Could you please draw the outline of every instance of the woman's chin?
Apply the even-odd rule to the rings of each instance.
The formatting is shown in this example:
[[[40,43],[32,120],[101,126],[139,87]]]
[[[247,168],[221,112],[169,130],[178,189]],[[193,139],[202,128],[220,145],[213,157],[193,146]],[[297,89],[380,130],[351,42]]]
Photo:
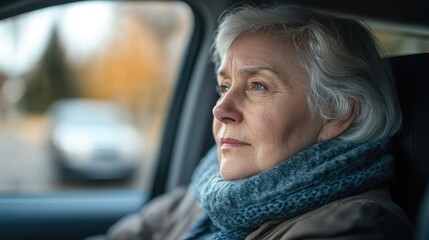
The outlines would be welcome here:
[[[221,171],[220,174],[222,178],[226,181],[232,181],[240,179],[240,177],[235,173],[231,173],[231,171],[226,171],[228,172]]]
[[[252,170],[251,166],[249,166],[249,164],[244,165],[238,164],[230,159],[229,159],[225,161],[221,161],[220,168],[220,174],[223,179],[227,181],[232,181],[247,178],[254,175],[258,173],[258,171]]]

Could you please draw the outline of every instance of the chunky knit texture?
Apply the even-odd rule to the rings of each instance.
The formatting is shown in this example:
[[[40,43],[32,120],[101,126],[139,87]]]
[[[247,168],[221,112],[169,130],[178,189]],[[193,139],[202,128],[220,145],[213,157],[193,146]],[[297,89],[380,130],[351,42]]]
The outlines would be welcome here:
[[[198,222],[188,234],[188,239],[243,239],[263,223],[275,219],[284,220],[311,211],[332,201],[368,190],[389,181],[394,174],[393,157],[389,152],[389,143],[388,139],[384,139],[357,145],[346,143],[339,140],[333,140],[319,143],[309,147],[271,169],[248,178],[232,181],[226,181],[220,176],[216,148],[211,149],[195,171],[190,189],[194,192],[197,200],[206,211],[207,215]]]

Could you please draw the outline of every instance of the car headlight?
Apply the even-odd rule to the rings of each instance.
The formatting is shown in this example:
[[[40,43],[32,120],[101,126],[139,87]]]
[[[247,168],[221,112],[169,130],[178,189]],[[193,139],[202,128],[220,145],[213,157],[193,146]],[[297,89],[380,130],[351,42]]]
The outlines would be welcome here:
[[[134,162],[138,160],[142,157],[143,149],[143,144],[140,135],[131,129],[124,126],[121,130],[121,136],[122,136],[119,142],[118,141],[119,149],[119,150],[125,158],[125,160],[129,161]]]
[[[90,139],[84,134],[78,131],[66,130],[68,131],[60,131],[54,138],[54,144],[58,149],[64,156],[64,160],[70,167],[74,167],[78,168],[89,164],[91,160],[92,151],[92,147]]]

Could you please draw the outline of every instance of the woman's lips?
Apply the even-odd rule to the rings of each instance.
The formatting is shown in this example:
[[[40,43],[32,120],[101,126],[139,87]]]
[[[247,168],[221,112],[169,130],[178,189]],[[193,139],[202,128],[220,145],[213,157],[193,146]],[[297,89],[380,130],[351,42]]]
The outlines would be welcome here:
[[[231,138],[220,138],[221,149],[222,148],[236,148],[248,146],[251,144],[244,142]]]

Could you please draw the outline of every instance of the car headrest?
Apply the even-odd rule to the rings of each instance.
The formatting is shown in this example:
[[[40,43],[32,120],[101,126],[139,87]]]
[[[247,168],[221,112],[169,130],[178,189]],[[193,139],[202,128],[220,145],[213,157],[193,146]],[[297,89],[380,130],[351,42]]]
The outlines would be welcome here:
[[[429,173],[429,94],[429,53],[394,57],[393,56],[390,60],[396,83],[403,116],[403,124],[402,128],[395,138],[395,141],[400,149],[402,157],[412,162],[417,168],[420,174],[428,175]]]
[[[429,53],[392,57],[389,59],[395,79],[398,94],[403,117],[402,129],[393,137],[394,151],[396,162],[397,178],[392,186],[392,196],[395,201],[404,208],[412,221],[415,221],[416,213],[425,188],[427,177],[429,174]]]

